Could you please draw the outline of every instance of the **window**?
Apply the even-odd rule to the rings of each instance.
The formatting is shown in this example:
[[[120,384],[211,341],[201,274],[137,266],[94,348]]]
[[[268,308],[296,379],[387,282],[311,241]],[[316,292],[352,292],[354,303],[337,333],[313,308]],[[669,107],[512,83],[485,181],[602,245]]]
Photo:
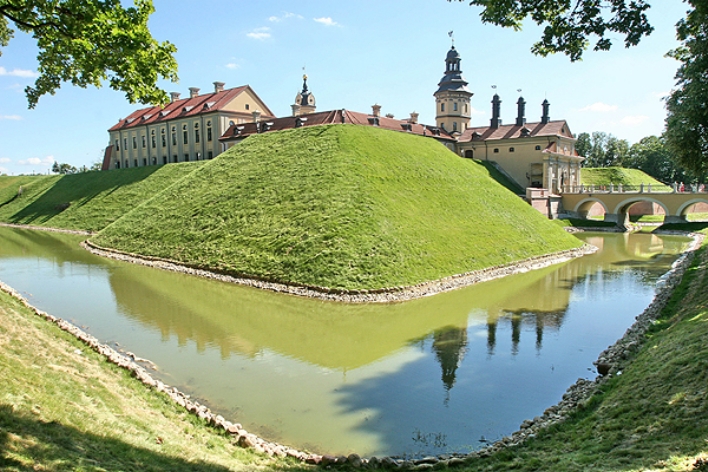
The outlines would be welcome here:
[[[499,149],[498,148],[494,148],[493,151],[495,153],[499,153]]]
[[[164,127],[161,131],[161,144],[163,148],[166,147],[166,135]]]
[[[539,151],[541,150],[541,146],[540,145],[536,145],[535,148],[535,150]]]
[[[117,138],[115,141],[115,145],[116,151],[120,151],[119,141]]]
[[[250,105],[249,104],[245,104],[245,110],[249,110],[250,109]]]
[[[134,159],[134,167],[138,167],[138,160],[136,159]]]
[[[189,154],[185,153],[187,154],[184,154],[184,162],[189,162]]]
[[[125,168],[128,168],[129,166],[129,162],[126,158],[125,163]]]
[[[167,164],[168,162],[168,158],[165,154],[163,157],[163,164]]]
[[[175,146],[177,145],[176,131],[176,127],[174,125],[171,130],[172,138],[172,145]]]
[[[121,165],[120,161],[116,161],[115,166],[116,169],[120,169]]]
[[[465,114],[468,113],[468,105],[466,104],[464,104],[464,112]]]
[[[195,139],[195,143],[200,143],[200,137],[199,124],[197,123],[194,124]]]
[[[143,158],[142,160],[142,164],[143,166],[147,166],[148,164],[147,158]]]
[[[457,131],[458,125],[458,123],[457,122],[453,122],[453,131]]]
[[[124,139],[124,149],[127,150],[128,148],[128,141],[127,137],[125,138]]]
[[[146,137],[147,136],[143,135],[141,137],[142,144],[142,148],[145,148],[146,146]]]
[[[515,152],[515,148],[514,147],[510,147],[509,150],[510,154],[511,153]]]
[[[454,102],[456,103],[453,103],[453,111],[458,111],[458,103]]]
[[[138,137],[134,136],[132,138],[133,149],[137,149],[137,138]]]
[[[156,165],[157,163],[157,159],[156,157],[152,157],[152,165]]]
[[[207,124],[207,141],[210,142],[212,141],[212,134],[211,121],[208,121]]]
[[[175,155],[173,157],[173,163],[177,163],[178,161],[178,157],[179,156]]]
[[[151,145],[153,149],[156,147],[156,137],[155,130],[152,130],[151,133]]]
[[[201,154],[202,153],[198,152],[196,154],[196,159],[197,161],[201,159]]]
[[[188,137],[187,124],[183,125],[183,144],[188,144]]]
[[[208,151],[208,159],[212,159],[213,157],[213,151]]]
[[[445,104],[443,103],[441,103],[441,112],[444,112],[445,110]]]

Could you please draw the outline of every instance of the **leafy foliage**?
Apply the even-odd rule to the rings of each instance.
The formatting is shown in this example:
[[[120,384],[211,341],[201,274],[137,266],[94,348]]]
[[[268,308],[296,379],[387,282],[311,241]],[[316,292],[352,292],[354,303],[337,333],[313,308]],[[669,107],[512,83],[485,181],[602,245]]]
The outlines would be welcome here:
[[[585,133],[581,133],[578,137],[578,143],[576,143],[576,148],[580,155],[585,157],[584,166],[589,167],[600,167],[621,166],[626,158],[629,150],[629,145],[628,141],[618,138],[610,134],[603,132],[593,132],[592,135]]]
[[[626,47],[637,45],[643,37],[649,35],[653,30],[646,17],[646,12],[650,6],[643,0],[503,0],[471,0],[470,5],[483,7],[481,17],[483,22],[519,30],[525,18],[531,18],[536,24],[545,26],[542,38],[532,46],[532,52],[542,56],[560,52],[569,56],[572,62],[581,59],[584,50],[588,49],[590,37],[597,37],[593,50],[609,50],[612,45],[611,34],[618,33],[624,36],[624,43]]]
[[[688,13],[687,17],[677,24],[677,37],[683,44],[668,54],[682,63],[676,74],[677,89],[673,91],[667,100],[666,136],[667,146],[673,153],[678,162],[698,175],[705,175],[708,171],[708,76],[706,72],[708,68],[708,5],[705,1],[687,0],[694,9]]]
[[[660,181],[669,184],[675,182],[690,182],[696,180],[685,169],[677,164],[671,152],[666,145],[664,136],[647,136],[631,146],[629,153],[624,163],[626,167],[640,170]]]
[[[1,0],[0,5],[0,47],[7,46],[14,33],[12,26],[19,30],[31,34],[36,40],[40,51],[37,58],[39,75],[33,86],[28,86],[25,91],[30,109],[34,108],[42,95],[55,93],[64,81],[83,88],[90,85],[101,87],[103,81],[107,80],[111,88],[125,92],[127,99],[132,102],[159,104],[167,101],[167,94],[156,86],[157,79],[162,78],[177,81],[177,65],[173,55],[176,51],[175,46],[168,42],[158,43],[152,36],[147,25],[148,17],[155,11],[151,0],[134,0],[135,7],[124,8],[119,0]]]
[[[59,174],[73,174],[78,172],[77,168],[67,163],[63,163],[59,164],[56,160],[52,167],[52,172]]]

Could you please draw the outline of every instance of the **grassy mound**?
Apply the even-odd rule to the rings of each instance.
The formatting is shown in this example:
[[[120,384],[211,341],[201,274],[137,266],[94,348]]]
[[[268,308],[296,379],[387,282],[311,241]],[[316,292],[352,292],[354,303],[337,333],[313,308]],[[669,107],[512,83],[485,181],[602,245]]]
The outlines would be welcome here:
[[[115,170],[108,172],[92,172],[61,176],[34,176],[0,177],[0,221],[9,223],[35,225],[67,229],[97,231],[103,228],[200,166],[202,162],[178,164],[158,167],[154,166]]]
[[[476,162],[459,158],[433,139],[361,126],[331,125],[268,133],[252,137],[219,156],[102,231],[93,239],[97,244],[139,254],[162,257],[205,268],[277,281],[350,289],[373,288],[407,285],[579,246],[579,241],[566,233],[489,177],[489,171]]]
[[[612,184],[633,187],[638,187],[642,184],[646,185],[651,184],[653,190],[670,190],[670,188],[642,171],[637,169],[630,169],[618,167],[609,167],[605,168],[582,168],[581,179],[584,185],[608,186]]]

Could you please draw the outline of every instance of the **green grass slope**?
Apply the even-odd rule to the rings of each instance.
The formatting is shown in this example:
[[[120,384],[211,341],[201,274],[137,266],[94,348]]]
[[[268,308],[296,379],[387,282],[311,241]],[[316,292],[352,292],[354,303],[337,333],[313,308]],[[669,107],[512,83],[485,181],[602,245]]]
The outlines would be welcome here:
[[[579,246],[579,241],[559,228],[489,177],[489,171],[471,160],[461,159],[433,139],[361,126],[331,125],[276,132],[251,137],[207,164],[100,232],[93,240],[100,245],[134,253],[166,258],[201,267],[277,281],[347,289],[375,288],[407,285]]]
[[[609,186],[610,184],[628,186],[637,186],[651,184],[653,189],[657,190],[662,189],[668,190],[670,188],[642,171],[637,169],[630,169],[618,167],[608,167],[606,168],[583,168],[581,174],[581,180],[584,185],[602,185]]]
[[[0,177],[0,221],[9,223],[35,225],[67,229],[98,231],[202,165],[202,162],[114,170],[109,172],[94,172],[60,176],[38,176]],[[22,186],[22,196],[18,195],[18,190]]]

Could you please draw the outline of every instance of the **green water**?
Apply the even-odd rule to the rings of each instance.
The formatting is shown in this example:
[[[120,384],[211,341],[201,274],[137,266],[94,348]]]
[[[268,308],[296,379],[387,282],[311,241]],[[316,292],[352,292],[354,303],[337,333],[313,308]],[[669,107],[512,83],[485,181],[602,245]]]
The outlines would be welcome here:
[[[601,248],[600,253],[567,263],[410,302],[381,305],[355,305],[317,301],[241,287],[99,258],[79,248],[80,237],[0,228],[0,279],[24,293],[35,306],[80,325],[104,342],[152,360],[158,365],[157,377],[204,401],[215,411],[268,439],[316,452],[414,456],[473,450],[516,429],[523,419],[534,417],[559,400],[567,387],[579,377],[595,377],[591,364],[600,352],[619,337],[651,300],[657,279],[668,269],[688,240],[682,237],[660,237],[643,234],[585,234],[581,238]]]

